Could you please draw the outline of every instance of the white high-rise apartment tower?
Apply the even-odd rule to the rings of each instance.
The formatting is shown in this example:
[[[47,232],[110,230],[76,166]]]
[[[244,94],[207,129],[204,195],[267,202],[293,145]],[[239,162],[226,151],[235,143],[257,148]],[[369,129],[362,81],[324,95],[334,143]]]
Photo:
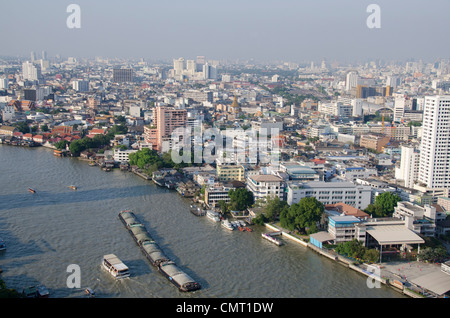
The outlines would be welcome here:
[[[41,67],[32,63],[28,61],[27,61],[22,64],[22,71],[23,79],[26,80],[37,81],[41,79],[42,77],[41,71]]]
[[[450,95],[439,95],[435,96],[425,96],[424,106],[421,144],[420,151],[420,160],[418,180],[423,183],[429,188],[446,188],[450,187],[450,101]]]
[[[352,71],[348,73],[346,77],[346,90],[348,91],[352,89],[352,88],[356,88],[358,84],[358,81],[359,77],[357,72]]]

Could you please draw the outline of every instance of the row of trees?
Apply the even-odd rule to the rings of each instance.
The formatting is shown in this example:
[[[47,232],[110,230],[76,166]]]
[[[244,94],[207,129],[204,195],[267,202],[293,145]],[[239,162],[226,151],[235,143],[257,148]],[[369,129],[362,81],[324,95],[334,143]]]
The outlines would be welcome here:
[[[122,125],[115,125],[109,129],[106,135],[100,134],[96,135],[92,138],[86,136],[80,139],[69,142],[65,140],[61,140],[53,145],[58,149],[64,149],[69,143],[69,148],[70,152],[76,156],[80,154],[83,151],[88,149],[101,148],[109,145],[110,141],[114,138],[115,135],[120,134],[125,134],[128,130],[127,126],[120,124]]]
[[[267,198],[266,202],[263,206],[263,212],[255,219],[255,223],[261,224],[265,222],[274,222],[279,220],[281,226],[291,231],[297,231],[302,234],[310,234],[318,231],[318,225],[323,224],[324,209],[324,205],[314,197],[306,197],[301,199],[299,203],[295,203],[290,206],[287,202],[282,200],[278,197],[271,198]]]
[[[341,243],[336,246],[335,251],[338,253],[346,256],[352,258],[365,262],[377,262],[380,256],[379,251],[373,249],[369,249],[363,246],[362,242],[355,239],[354,240]]]
[[[189,163],[180,162],[182,163],[176,163],[172,160],[172,156],[171,151],[164,153],[160,155],[154,150],[148,148],[144,148],[136,152],[130,154],[129,156],[130,162],[129,160],[130,165],[134,165],[145,171],[146,173],[150,174],[153,172],[163,168],[171,168],[179,170],[180,169],[192,165]]]

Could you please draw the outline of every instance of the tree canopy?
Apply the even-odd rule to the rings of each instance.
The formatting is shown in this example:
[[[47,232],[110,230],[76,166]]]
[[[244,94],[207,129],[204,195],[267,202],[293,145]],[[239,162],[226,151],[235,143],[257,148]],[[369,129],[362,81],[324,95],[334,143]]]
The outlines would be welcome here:
[[[374,203],[369,205],[364,211],[369,214],[373,217],[384,217],[392,215],[397,204],[402,199],[398,195],[390,192],[386,192],[377,196]]]
[[[288,209],[283,209],[280,214],[280,225],[290,230],[296,230],[300,232],[305,234],[317,231],[317,223],[320,222],[322,215],[324,211],[324,205],[314,197],[305,197],[300,200],[299,203],[295,203],[291,205]]]
[[[253,193],[245,188],[236,188],[238,189],[233,189],[229,190],[228,194],[230,198],[230,209],[232,210],[239,211],[243,211],[254,203],[254,198]]]

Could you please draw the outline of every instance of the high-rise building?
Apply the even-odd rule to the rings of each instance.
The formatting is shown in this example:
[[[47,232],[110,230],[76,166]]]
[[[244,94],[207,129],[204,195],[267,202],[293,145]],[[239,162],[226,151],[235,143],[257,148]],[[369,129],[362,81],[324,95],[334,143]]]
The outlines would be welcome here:
[[[133,81],[133,69],[130,69],[123,68],[119,69],[113,69],[113,82],[118,83],[134,82]]]
[[[174,59],[173,62],[175,75],[181,75],[183,72],[185,68],[185,62],[184,58],[180,58],[178,59]]]
[[[40,65],[36,65],[28,61],[27,61],[22,64],[22,75],[24,80],[37,81],[41,80],[42,78],[41,69]]]
[[[203,79],[211,79],[216,80],[217,78],[217,70],[215,66],[210,65],[207,63],[203,65]]]
[[[419,165],[420,159],[420,155],[419,151],[415,147],[409,146],[401,146],[401,154],[400,167],[396,168],[395,173],[395,178],[398,180],[403,180],[403,185],[408,188],[414,188],[414,185],[418,178]]]
[[[8,89],[9,85],[9,81],[8,78],[0,78],[0,89]]]
[[[154,122],[156,125],[156,138],[157,145],[156,150],[165,152],[169,150],[172,136],[171,135],[174,130],[179,127],[185,127],[187,120],[187,113],[186,109],[176,109],[172,107],[159,106],[154,109]]]
[[[450,186],[450,95],[438,95],[434,96],[425,96],[423,117],[421,145],[420,150],[420,160],[418,180],[429,188],[449,188]]]
[[[85,92],[89,91],[89,81],[83,80],[75,80],[71,83],[73,84],[73,89],[79,92]]]
[[[352,71],[348,73],[346,77],[346,90],[349,91],[352,89],[357,87],[359,77],[357,72]]]

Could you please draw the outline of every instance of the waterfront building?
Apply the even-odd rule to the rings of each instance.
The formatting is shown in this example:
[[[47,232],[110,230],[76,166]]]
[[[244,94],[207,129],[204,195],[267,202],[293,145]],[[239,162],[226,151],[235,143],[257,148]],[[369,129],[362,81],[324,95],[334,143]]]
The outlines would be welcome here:
[[[359,231],[358,234],[354,225],[361,222],[360,218],[350,215],[339,216],[330,216],[328,219],[328,232],[332,238],[332,243],[336,245],[338,244],[356,239],[359,241],[364,241],[365,237]]]
[[[129,154],[136,152],[138,150],[130,149],[123,150],[117,147],[118,148],[114,148],[113,157],[114,161],[118,163],[130,162],[129,161]]]
[[[247,176],[247,189],[253,193],[255,200],[260,199],[264,200],[268,197],[278,197],[282,200],[284,200],[285,182],[281,177],[274,175],[263,175]]]
[[[14,132],[18,131],[16,130],[18,129],[12,126],[1,125],[0,128],[0,135],[11,136],[13,136]]]
[[[205,188],[204,197],[204,203],[210,208],[219,206],[218,205],[219,201],[225,201],[223,202],[228,203],[230,202],[230,198],[228,194],[230,190],[234,189],[234,187],[230,185],[218,184],[214,184],[216,185],[208,186]]]
[[[350,182],[336,182],[314,181],[310,182],[289,182],[287,186],[287,201],[289,205],[299,202],[303,197],[315,197],[316,199],[324,204],[329,204],[344,203],[362,210],[366,208],[371,202],[371,186],[356,185]]]

